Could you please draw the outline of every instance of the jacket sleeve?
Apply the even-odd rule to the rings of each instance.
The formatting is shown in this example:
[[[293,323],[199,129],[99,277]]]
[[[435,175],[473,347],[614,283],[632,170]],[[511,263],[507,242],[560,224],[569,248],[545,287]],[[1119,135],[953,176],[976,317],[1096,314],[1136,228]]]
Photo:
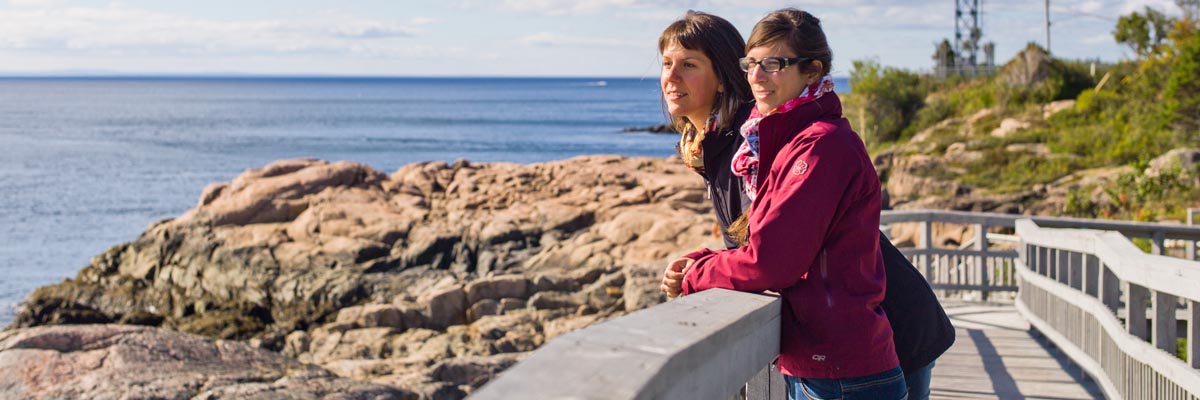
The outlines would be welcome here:
[[[832,224],[847,201],[854,201],[856,169],[862,169],[853,161],[852,150],[825,134],[812,138],[805,138],[784,148],[774,162],[767,177],[766,191],[751,210],[749,244],[733,250],[701,252],[689,254],[696,261],[682,284],[684,295],[712,288],[722,288],[750,292],[769,290],[777,291],[794,285],[805,276],[818,259]]]

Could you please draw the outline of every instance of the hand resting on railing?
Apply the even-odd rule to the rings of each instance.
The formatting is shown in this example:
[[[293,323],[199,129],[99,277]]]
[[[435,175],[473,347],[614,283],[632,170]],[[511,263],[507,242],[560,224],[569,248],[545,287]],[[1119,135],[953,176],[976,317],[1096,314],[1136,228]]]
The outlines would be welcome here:
[[[685,257],[679,258],[671,262],[664,271],[662,283],[660,289],[671,299],[678,297],[682,292],[682,281],[693,264],[694,260]]]

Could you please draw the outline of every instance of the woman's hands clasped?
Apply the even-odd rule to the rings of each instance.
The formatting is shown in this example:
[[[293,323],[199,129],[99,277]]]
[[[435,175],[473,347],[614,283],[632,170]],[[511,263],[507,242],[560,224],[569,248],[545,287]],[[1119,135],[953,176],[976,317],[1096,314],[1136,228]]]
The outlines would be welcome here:
[[[682,281],[693,264],[694,260],[687,258],[680,258],[671,262],[664,271],[662,283],[660,289],[670,298],[678,297],[682,291]]]

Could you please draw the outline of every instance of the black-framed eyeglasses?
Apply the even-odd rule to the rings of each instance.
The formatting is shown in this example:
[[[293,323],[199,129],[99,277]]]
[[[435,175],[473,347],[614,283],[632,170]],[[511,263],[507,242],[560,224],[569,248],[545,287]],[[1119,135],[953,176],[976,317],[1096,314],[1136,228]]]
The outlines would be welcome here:
[[[764,72],[772,73],[777,72],[789,66],[813,60],[809,58],[798,57],[794,58],[774,57],[767,57],[761,60],[755,60],[749,57],[744,57],[739,59],[739,64],[742,70],[749,73],[755,64],[759,65]]]

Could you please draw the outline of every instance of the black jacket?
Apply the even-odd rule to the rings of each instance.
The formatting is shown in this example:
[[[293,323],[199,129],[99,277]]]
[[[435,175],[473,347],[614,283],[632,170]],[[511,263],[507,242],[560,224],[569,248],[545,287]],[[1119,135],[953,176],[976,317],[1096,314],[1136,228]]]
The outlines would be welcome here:
[[[705,180],[710,198],[714,206],[714,211],[727,248],[736,248],[738,243],[729,236],[727,229],[751,203],[744,190],[743,178],[733,175],[730,163],[734,155],[744,140],[739,131],[741,123],[749,118],[753,103],[741,108],[735,117],[735,123],[727,130],[718,134],[706,136],[701,144],[704,158],[704,170],[702,174]]]
[[[951,346],[955,339],[955,330],[927,281],[903,254],[880,232],[880,246],[885,266],[886,286],[885,298],[881,304],[887,315],[893,331],[894,344],[902,369],[906,373],[922,368],[935,360]],[[738,130],[742,122],[748,118],[753,103],[740,109],[735,119],[736,123],[728,130],[715,135],[707,135],[702,143],[704,162],[703,176],[708,187],[708,191],[727,248],[736,248],[738,244],[728,235],[727,228],[751,203],[743,190],[744,180],[732,174],[730,163],[734,154],[744,140]]]

